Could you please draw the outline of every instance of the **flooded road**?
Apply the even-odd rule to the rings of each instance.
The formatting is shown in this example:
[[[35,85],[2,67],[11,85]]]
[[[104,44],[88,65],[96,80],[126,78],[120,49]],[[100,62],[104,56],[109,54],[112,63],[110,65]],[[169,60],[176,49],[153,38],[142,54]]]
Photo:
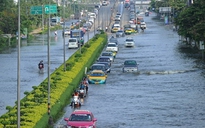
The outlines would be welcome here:
[[[21,74],[20,78],[21,82],[20,84],[21,88],[21,98],[25,97],[24,96],[24,92],[33,90],[31,86],[38,86],[42,81],[48,77],[47,72],[47,39],[47,35],[38,35],[36,38],[28,43],[25,41],[22,42],[21,52],[21,56],[20,69]],[[1,82],[0,91],[1,96],[0,99],[0,115],[4,114],[6,111],[6,106],[14,106],[17,99],[17,48],[13,48],[10,52],[2,54],[0,54],[1,61],[0,66],[0,77],[1,75],[0,82]],[[50,73],[51,73],[62,64],[64,59],[63,44],[62,30],[58,30],[58,36],[56,37],[54,36],[54,32],[51,32],[50,43]],[[65,37],[66,47],[66,60],[77,50],[75,49],[67,49],[67,43],[69,36]],[[39,74],[38,63],[42,60],[43,60],[45,65],[44,72],[43,74]],[[90,38],[95,34],[92,32],[90,32],[88,37],[86,33],[84,38],[86,42],[87,41],[90,36]],[[68,24],[75,21],[70,20],[67,24]]]
[[[112,65],[111,73],[109,74],[105,85],[89,85],[89,93],[85,100],[84,105],[79,109],[87,109],[93,112],[98,121],[97,122],[97,127],[100,128],[158,128],[176,128],[180,127],[185,128],[205,128],[205,78],[204,69],[196,68],[198,64],[196,63],[197,59],[188,57],[185,53],[179,51],[181,44],[179,41],[179,37],[176,33],[172,31],[171,26],[165,26],[163,23],[152,19],[156,16],[153,12],[149,17],[143,17],[148,27],[145,31],[131,36],[135,39],[135,48],[124,48],[124,40],[129,36],[123,37],[118,39],[119,43],[119,51]],[[127,59],[135,59],[139,64],[139,73],[122,73],[122,64]],[[73,110],[68,106],[65,110],[65,115],[58,121],[57,125],[61,124],[65,125],[64,117],[68,117]],[[128,12],[126,9],[122,17],[128,20]]]

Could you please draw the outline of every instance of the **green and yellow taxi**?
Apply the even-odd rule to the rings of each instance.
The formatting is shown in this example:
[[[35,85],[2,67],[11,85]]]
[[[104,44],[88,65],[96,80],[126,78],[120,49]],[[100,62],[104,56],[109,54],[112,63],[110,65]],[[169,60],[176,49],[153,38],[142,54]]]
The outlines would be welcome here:
[[[89,84],[105,84],[106,83],[107,75],[106,73],[105,75],[105,72],[101,70],[94,70],[92,71],[88,74],[87,75],[88,80]]]

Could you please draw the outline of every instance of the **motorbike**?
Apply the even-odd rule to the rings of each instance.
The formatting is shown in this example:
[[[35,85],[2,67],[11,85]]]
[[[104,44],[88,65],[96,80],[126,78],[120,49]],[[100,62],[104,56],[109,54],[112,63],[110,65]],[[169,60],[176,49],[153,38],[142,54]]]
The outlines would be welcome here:
[[[82,98],[86,97],[85,89],[81,88],[79,91],[79,95],[80,99],[84,99]]]
[[[79,108],[81,105],[80,101],[78,97],[79,96],[75,96],[74,95],[73,100],[71,104],[72,107],[75,108]]]

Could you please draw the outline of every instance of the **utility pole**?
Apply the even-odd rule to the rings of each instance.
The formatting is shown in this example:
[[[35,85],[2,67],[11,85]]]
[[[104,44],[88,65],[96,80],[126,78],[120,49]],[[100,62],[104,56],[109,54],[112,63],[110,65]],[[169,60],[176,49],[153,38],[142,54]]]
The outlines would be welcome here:
[[[65,49],[65,0],[63,0],[63,48],[64,62],[64,71],[66,71],[66,64],[65,51],[66,47]]]
[[[21,38],[20,25],[20,0],[18,0],[18,54],[17,69],[17,128],[20,128],[20,42]]]

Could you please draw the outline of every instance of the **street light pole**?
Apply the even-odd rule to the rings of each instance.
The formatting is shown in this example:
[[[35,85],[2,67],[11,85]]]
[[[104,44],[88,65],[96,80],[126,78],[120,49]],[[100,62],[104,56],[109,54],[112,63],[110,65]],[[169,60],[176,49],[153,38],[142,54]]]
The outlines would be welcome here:
[[[66,65],[65,52],[65,0],[63,0],[63,47],[64,51],[63,49],[64,53],[63,51],[64,57],[64,71],[66,71]]]
[[[18,55],[17,70],[18,70],[17,75],[17,80],[18,78],[17,83],[17,128],[20,128],[20,41],[21,37],[20,26],[20,0],[18,0]]]

